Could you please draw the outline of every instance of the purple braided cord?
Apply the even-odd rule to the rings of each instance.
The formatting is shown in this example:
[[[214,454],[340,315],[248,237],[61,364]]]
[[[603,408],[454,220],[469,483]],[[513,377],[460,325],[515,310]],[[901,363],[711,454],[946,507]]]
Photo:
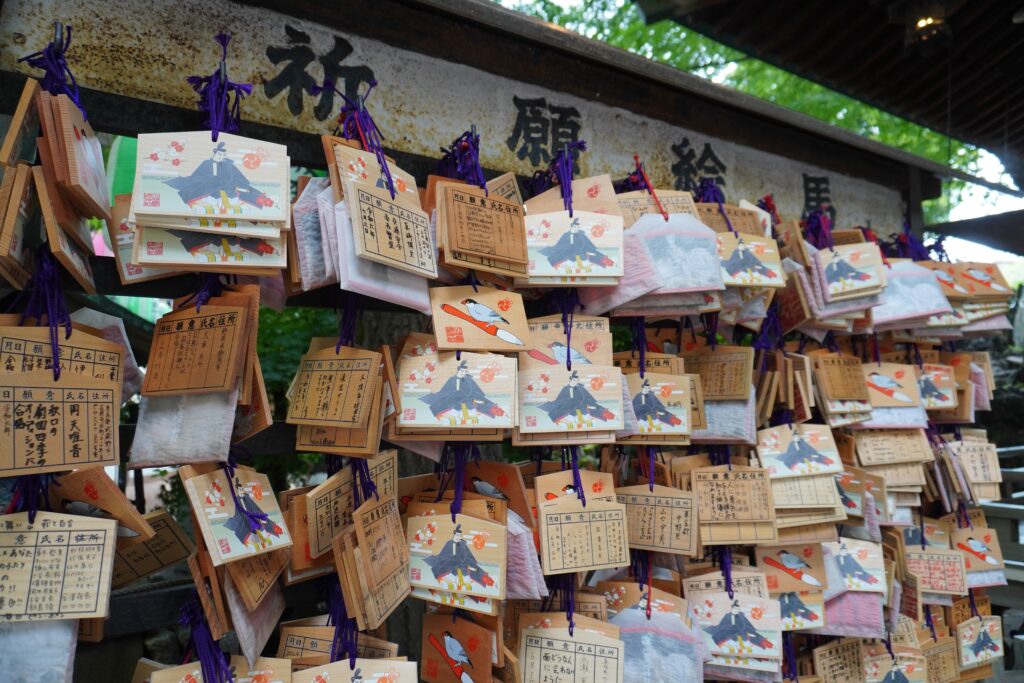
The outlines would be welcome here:
[[[220,132],[233,133],[240,129],[240,110],[241,100],[252,93],[252,85],[247,83],[236,83],[228,80],[226,67],[227,47],[232,35],[225,33],[218,33],[214,39],[221,47],[222,54],[218,69],[208,76],[188,76],[187,81],[199,96],[197,107],[208,115],[205,123],[211,132],[212,140],[216,143]]]
[[[339,334],[336,349],[336,355],[343,346],[350,347],[354,345],[357,325],[362,312],[362,305],[361,298],[358,293],[342,290],[342,308],[339,320]]]
[[[552,163],[550,171],[560,187],[564,208],[571,218],[573,215],[572,185],[573,175],[573,152],[578,151],[586,151],[586,143],[582,139],[565,144],[562,149],[558,151]]]
[[[478,186],[487,192],[486,183],[479,158],[480,138],[475,126],[455,139],[448,149],[442,148],[443,156],[438,165],[438,174],[446,177],[460,179],[472,185]]]
[[[234,678],[229,665],[227,656],[213,639],[197,595],[182,607],[178,624],[189,626],[191,633],[190,637],[192,651],[196,654],[201,666],[203,681],[207,683],[231,683]]]
[[[579,448],[576,446],[568,446],[571,457],[571,464],[573,480],[573,484],[576,490],[577,496],[584,508],[586,505],[586,499],[582,484],[579,466]]]
[[[364,151],[373,153],[384,175],[386,186],[393,200],[396,195],[394,182],[382,145],[383,136],[365,106],[366,101],[377,83],[376,79],[370,82],[366,93],[354,101],[341,91],[337,89],[332,81],[328,80],[321,86],[312,85],[309,92],[314,95],[330,90],[340,96],[343,102],[339,116],[340,126],[337,132],[347,140],[359,139]]]
[[[72,29],[70,25],[63,27],[63,42],[60,41],[60,25],[56,24],[58,32],[53,40],[44,49],[21,58],[18,62],[27,62],[29,66],[40,69],[44,72],[41,82],[41,87],[52,95],[65,94],[71,99],[82,114],[83,119],[87,120],[87,114],[81,104],[79,89],[75,78],[66,61],[66,54],[72,40]]]
[[[205,276],[203,283],[198,290],[182,301],[178,306],[179,309],[183,308],[193,301],[195,301],[197,314],[201,311],[201,307],[206,304],[212,298],[221,295],[223,288],[223,283],[218,274],[209,274]]]
[[[343,594],[338,583],[333,582],[330,587],[328,599],[329,606],[327,626],[335,626],[330,655],[330,662],[336,662],[348,655],[350,667],[354,669],[357,655],[358,631],[356,619],[348,616]]]
[[[15,310],[25,299],[25,307],[19,320],[19,325],[23,325],[27,319],[34,319],[39,326],[44,315],[47,319],[50,336],[52,370],[55,382],[60,379],[61,371],[59,336],[59,328],[63,326],[66,340],[72,335],[72,324],[61,289],[59,267],[49,248],[48,243],[44,243],[38,248],[35,271],[26,288],[18,296],[13,303],[10,310]]]
[[[702,203],[717,203],[720,214],[726,222],[726,226],[732,233],[738,234],[731,222],[724,207],[725,197],[723,191],[718,187],[713,178],[709,177],[701,177],[697,191],[697,197],[696,201]]]

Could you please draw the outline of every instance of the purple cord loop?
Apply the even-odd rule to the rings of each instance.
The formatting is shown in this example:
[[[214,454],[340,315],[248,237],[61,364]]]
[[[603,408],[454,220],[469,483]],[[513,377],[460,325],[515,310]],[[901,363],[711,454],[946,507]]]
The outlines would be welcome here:
[[[919,368],[923,368],[923,358],[920,352],[919,347],[917,343],[911,343],[911,349],[913,356],[913,361]]]
[[[438,488],[437,495],[433,502],[440,502],[452,478],[452,465],[454,445],[452,442],[445,442],[438,460],[435,466],[435,472],[438,478]]]
[[[646,336],[645,321],[643,316],[633,316],[631,320],[632,344],[632,349],[634,353],[639,355],[639,375],[643,379],[646,369],[646,361],[645,357],[646,349]]]
[[[328,616],[327,625],[335,627],[331,648],[330,661],[335,662],[340,660],[347,656],[350,662],[350,668],[354,669],[357,655],[358,630],[355,618],[349,617],[343,595],[337,582],[331,582],[328,597]]]
[[[361,298],[358,293],[342,290],[341,299],[342,303],[339,321],[339,334],[336,349],[336,355],[343,346],[350,347],[354,345],[357,325],[362,312],[362,305]]]
[[[825,344],[831,353],[840,353],[840,348],[836,338],[832,331],[828,331],[825,337]]]
[[[653,492],[655,484],[655,472],[656,458],[659,452],[658,446],[645,446],[648,458],[648,483],[650,491]]]
[[[792,428],[793,424],[794,410],[784,408],[775,411],[770,420],[770,426],[775,426],[788,425]]]
[[[365,94],[357,96],[355,102],[336,87],[332,80],[326,80],[322,86],[312,85],[308,91],[315,96],[327,91],[332,91],[341,97],[343,104],[338,118],[340,125],[336,132],[348,140],[359,139],[364,152],[373,152],[384,176],[385,186],[388,190],[392,199],[396,196],[395,186],[383,148],[382,142],[383,136],[365,106],[366,101],[377,83],[376,79],[371,81]]]
[[[236,511],[241,513],[246,518],[251,533],[256,533],[262,530],[270,521],[268,514],[257,509],[253,510],[246,507],[238,496],[235,485],[240,483],[236,476],[234,460],[233,454],[229,453],[229,461],[220,465],[225,472],[228,481],[228,485],[234,504]]]
[[[873,332],[871,336],[872,352],[872,357],[874,362],[881,366],[881,362],[880,345],[878,340],[877,333]]]
[[[24,299],[25,306],[18,323],[23,326],[27,319],[34,319],[37,325],[41,325],[41,319],[45,315],[50,335],[51,359],[54,381],[58,381],[61,375],[59,336],[59,328],[63,326],[66,340],[72,335],[72,326],[60,282],[59,268],[50,250],[48,243],[44,242],[38,247],[36,268],[26,288],[18,296],[13,303],[10,310],[15,310]]]
[[[551,296],[556,309],[561,314],[561,320],[566,338],[566,369],[571,371],[572,367],[571,335],[573,327],[573,317],[577,308],[582,309],[584,308],[580,302],[577,288],[553,289]]]
[[[730,599],[734,599],[734,593],[732,575],[732,553],[731,546],[725,545],[717,548],[718,558],[726,591]]]
[[[81,113],[84,120],[87,120],[87,115],[80,101],[80,95],[77,82],[66,61],[66,55],[72,39],[72,29],[70,25],[65,26],[59,22],[54,22],[54,39],[42,50],[20,58],[17,62],[27,62],[30,67],[40,69],[44,72],[41,81],[41,87],[52,95],[65,94],[72,100]]]
[[[700,203],[716,203],[729,231],[734,234],[738,234],[730,220],[724,206],[725,198],[724,192],[718,187],[713,178],[705,176],[700,181],[697,190],[697,197],[696,201]]]
[[[884,643],[888,653],[894,661],[895,659],[895,655],[892,647],[891,640],[888,632],[883,640],[883,644]]]
[[[178,624],[189,626],[192,652],[197,656],[201,666],[203,681],[207,683],[231,683],[234,678],[228,660],[227,654],[222,651],[216,641],[214,641],[197,595],[183,606]]]
[[[959,498],[956,514],[957,523],[959,529],[968,528],[973,529],[973,524],[971,521],[965,504],[963,498]]]
[[[453,489],[453,497],[450,507],[453,524],[455,521],[456,515],[461,513],[465,481],[466,469],[471,452],[470,443],[456,443],[453,448],[454,458]]]
[[[18,475],[14,482],[11,499],[5,512],[7,514],[27,512],[29,524],[34,524],[37,513],[41,509],[48,511],[52,510],[49,503],[49,487],[54,486],[60,486],[57,473],[44,473],[42,474],[34,474]]]
[[[920,523],[921,549],[925,550],[927,545],[926,541],[925,530],[925,519],[923,509],[920,514]]]
[[[640,165],[631,171],[623,180],[613,182],[613,188],[617,194],[635,191],[652,191],[640,170]]]
[[[543,467],[543,462],[550,459],[552,448],[549,446],[540,446],[536,447],[531,447],[530,451],[531,455],[531,459],[535,461],[536,465],[536,476],[541,476]]]
[[[783,347],[784,343],[781,325],[779,318],[779,303],[774,301],[768,308],[759,333],[755,335],[753,346],[754,349],[761,352],[761,359],[759,373],[763,374],[767,369],[767,361],[768,353]]]
[[[576,575],[572,573],[561,575],[559,592],[563,608],[566,612],[569,634],[571,638],[574,632],[575,624],[574,618],[575,608],[575,598],[576,586],[575,581]]]
[[[968,592],[969,600],[971,611],[973,617],[980,617],[981,616],[977,608],[973,590],[969,588]]]
[[[231,34],[221,32],[213,38],[221,47],[222,53],[218,69],[208,76],[188,76],[187,81],[199,96],[198,106],[199,110],[207,113],[208,117],[205,123],[211,132],[212,141],[216,142],[220,132],[233,133],[240,129],[240,110],[241,100],[252,93],[252,85],[247,83],[235,83],[228,79],[226,66],[227,46],[231,39]]]
[[[930,610],[930,605],[924,604],[926,605],[922,605],[925,616],[925,623],[931,632],[933,640],[937,641],[938,639],[936,628],[933,621]]]
[[[579,450],[578,446],[570,446],[568,447],[571,458],[571,464],[573,480],[573,484],[578,498],[584,507],[586,507],[586,500],[581,479],[579,464]]]
[[[352,469],[354,486],[353,485],[354,507],[358,508],[362,503],[369,500],[371,496],[379,500],[379,494],[375,483],[372,478],[366,458],[350,458],[350,464]]]
[[[564,208],[571,218],[573,215],[572,187],[573,173],[573,160],[576,152],[586,151],[586,141],[578,140],[567,143],[558,152],[552,162],[548,172],[560,187]]]
[[[805,234],[809,242],[818,250],[822,250],[827,248],[834,251],[834,242],[831,229],[831,219],[827,210],[827,206],[823,206],[810,212],[807,216],[804,229]]]
[[[896,240],[896,249],[897,255],[901,258],[909,258],[915,261],[929,260],[929,251],[924,245],[922,240],[912,232],[908,221],[904,220],[902,228]]]
[[[324,454],[324,461],[327,474],[328,477],[332,476],[341,470],[344,463],[344,460],[343,456],[332,454]]]
[[[537,170],[526,182],[526,190],[529,197],[534,197],[550,189],[554,186],[554,180],[549,170]]]
[[[799,677],[797,669],[797,661],[795,643],[793,632],[789,631],[785,631],[782,635],[783,655],[783,663],[782,672],[784,679],[789,679],[795,683],[799,683]]]
[[[684,316],[682,319],[682,328],[684,332],[689,329],[691,336],[691,341],[696,345],[697,339],[696,330],[694,324],[689,316]],[[680,344],[680,348],[683,346]]]
[[[438,174],[445,177],[460,179],[471,185],[475,185],[485,190],[485,197],[487,193],[486,183],[479,159],[480,137],[476,130],[476,126],[472,125],[470,130],[466,131],[452,142],[448,149],[442,148],[443,157],[438,164]]]
[[[653,552],[649,551],[632,549],[630,552],[630,569],[642,592],[646,589],[647,594],[645,611],[647,619],[650,620],[652,615],[653,597]]]
[[[718,311],[700,314],[706,337],[707,343],[714,352],[717,344],[719,316]]]
[[[194,300],[197,313],[201,312],[201,307],[209,302],[210,299],[221,295],[224,285],[219,274],[207,274],[200,288],[183,300],[177,307],[181,309],[185,307]]]
[[[463,284],[467,284],[473,287],[474,293],[478,292],[478,286],[480,285],[480,281],[477,277],[474,269],[469,269],[467,276],[463,281]]]

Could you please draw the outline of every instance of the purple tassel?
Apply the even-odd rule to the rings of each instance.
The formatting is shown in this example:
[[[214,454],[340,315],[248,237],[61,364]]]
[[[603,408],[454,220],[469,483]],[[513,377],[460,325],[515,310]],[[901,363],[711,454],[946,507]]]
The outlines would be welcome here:
[[[930,605],[924,604],[926,605],[922,605],[925,615],[925,622],[926,626],[930,629],[932,636],[933,640],[937,641],[938,639],[936,628],[930,612]]]
[[[370,473],[368,463],[365,458],[350,458],[350,464],[352,469],[354,486],[353,487],[354,507],[357,508],[364,502],[373,497],[379,500],[379,493]]]
[[[357,325],[362,311],[360,295],[354,292],[342,290],[342,308],[339,323],[339,334],[336,346],[336,354],[340,352],[341,347],[352,347],[354,343]]]
[[[385,177],[385,183],[392,199],[396,196],[395,185],[384,152],[382,142],[383,137],[364,104],[378,82],[374,80],[369,83],[367,92],[353,101],[335,87],[332,81],[325,81],[323,86],[312,86],[309,91],[313,95],[318,95],[327,90],[332,90],[342,98],[343,102],[339,117],[340,125],[338,132],[343,137],[350,140],[358,139],[364,151],[374,153]]]
[[[55,38],[42,50],[20,58],[17,62],[27,62],[30,67],[40,69],[44,72],[41,82],[41,87],[52,95],[65,94],[72,100],[86,121],[87,115],[80,101],[80,94],[76,80],[66,61],[66,54],[72,40],[72,29],[70,25],[64,27],[59,23],[55,23]]]
[[[236,485],[240,483],[236,477],[235,468],[232,455],[229,455],[229,462],[221,464],[221,468],[225,471],[228,481],[228,486],[235,506],[235,510],[243,515],[246,519],[251,533],[256,533],[264,529],[267,525],[272,524],[267,513],[260,511],[254,511],[250,510],[244,506],[238,496],[236,489]]]
[[[732,554],[731,547],[727,545],[725,546],[719,546],[717,550],[720,566],[726,591],[730,599],[734,598],[733,582],[732,577]]]
[[[567,449],[569,454],[574,486],[577,496],[583,507],[586,507],[586,499],[582,484],[579,466],[579,448],[576,446],[563,447],[563,459],[565,458]]]
[[[460,443],[454,446],[453,498],[450,507],[453,524],[455,521],[456,515],[461,513],[465,481],[465,477],[469,454],[469,445]]]
[[[705,333],[708,346],[713,350],[716,348],[718,335],[719,312],[700,313],[701,320]]]
[[[831,220],[828,212],[822,209],[816,209],[808,214],[805,223],[805,234],[809,242],[819,250],[827,249],[834,249],[834,243],[831,231]]]
[[[736,235],[736,231],[731,222],[724,207],[725,196],[722,190],[718,187],[713,178],[707,177],[702,177],[697,190],[697,196],[696,201],[702,203],[717,203],[720,214],[726,222],[727,228]]]
[[[644,446],[648,459],[648,482],[650,491],[653,492],[655,485],[655,473],[656,459],[659,449],[655,446]]]
[[[794,637],[792,631],[787,631],[782,633],[783,645],[783,665],[782,669],[783,678],[791,680],[795,683],[799,683],[799,678],[797,670],[797,661]]]
[[[634,316],[631,320],[632,344],[633,352],[639,354],[639,375],[643,379],[646,369],[646,359],[645,357],[647,344],[646,339],[645,321],[643,316]]]
[[[187,81],[199,96],[197,107],[208,115],[205,123],[211,132],[212,141],[217,142],[220,132],[233,133],[240,129],[240,110],[241,100],[252,93],[252,84],[231,82],[228,78],[226,67],[227,46],[231,39],[231,34],[219,33],[213,38],[221,46],[222,54],[218,69],[208,76],[189,76]]]
[[[39,509],[50,511],[49,498],[49,489],[51,485],[59,486],[57,473],[44,473],[36,474],[17,475],[13,487],[12,496],[5,513],[10,514],[22,512],[27,512],[29,524],[33,524]]]
[[[586,151],[586,141],[578,140],[566,144],[557,153],[547,170],[535,172],[526,185],[530,196],[535,196],[557,184],[560,186],[565,210],[572,216],[572,197],[573,159],[575,151]]]
[[[779,303],[774,300],[769,307],[759,333],[757,334],[753,344],[753,348],[762,352],[761,359],[760,372],[764,373],[767,368],[767,357],[769,352],[782,348],[784,343],[781,325],[779,318]]]
[[[50,337],[52,370],[55,382],[59,380],[61,373],[59,338],[59,328],[63,326],[66,340],[72,335],[71,321],[64,298],[60,282],[59,267],[50,250],[48,243],[44,242],[38,247],[35,270],[26,288],[17,296],[10,310],[16,309],[24,298],[25,306],[18,324],[23,326],[27,319],[33,319],[40,325],[42,317],[46,316]]]
[[[909,258],[915,261],[929,260],[929,254],[928,250],[923,243],[910,229],[909,223],[905,221],[901,232],[897,237],[896,245],[897,253],[900,258]]]
[[[210,298],[220,296],[223,290],[223,283],[218,274],[208,274],[200,288],[179,304],[178,308],[183,308],[193,301],[195,302],[197,314],[201,311],[201,307],[209,302]]]
[[[552,606],[554,597],[557,592],[560,599],[560,606],[566,613],[570,637],[573,633],[575,625],[574,619],[575,605],[576,573],[570,573],[544,577],[549,590],[548,596],[542,600],[542,611],[550,611]]]
[[[207,683],[231,683],[234,679],[227,656],[213,639],[197,595],[182,607],[178,624],[190,626],[191,648],[200,662],[203,681]]]
[[[566,288],[564,289],[556,289],[551,292],[551,297],[556,309],[560,314],[566,339],[566,369],[572,371],[571,356],[571,335],[573,327],[573,317],[577,308],[582,309],[584,308],[580,302],[577,288]]]
[[[479,159],[480,137],[474,125],[457,138],[448,149],[442,148],[443,156],[438,165],[438,174],[450,178],[454,178],[462,180],[469,184],[478,186],[487,192],[486,183]]]
[[[327,625],[335,627],[331,648],[330,661],[335,662],[340,660],[347,656],[350,663],[350,668],[354,669],[357,655],[358,631],[356,619],[348,616],[345,602],[338,583],[334,581],[330,587],[328,599],[329,608]]]

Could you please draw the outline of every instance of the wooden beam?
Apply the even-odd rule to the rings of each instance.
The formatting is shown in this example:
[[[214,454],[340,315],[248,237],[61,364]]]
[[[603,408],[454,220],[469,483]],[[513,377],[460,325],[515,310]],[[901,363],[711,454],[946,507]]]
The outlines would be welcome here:
[[[1017,254],[1024,254],[1024,210],[1018,210],[977,218],[923,226],[925,230],[944,235],[948,235],[983,244],[987,246]]]

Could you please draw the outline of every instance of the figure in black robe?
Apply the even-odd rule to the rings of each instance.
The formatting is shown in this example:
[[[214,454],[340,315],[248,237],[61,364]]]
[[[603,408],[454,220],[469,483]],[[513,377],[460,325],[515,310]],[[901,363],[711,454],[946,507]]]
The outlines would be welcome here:
[[[849,554],[844,542],[840,546],[839,554],[837,558],[837,562],[840,570],[845,579],[856,579],[864,583],[875,584],[879,582],[878,578],[872,575],[862,568],[860,564]]]
[[[579,227],[580,218],[572,218],[567,232],[562,235],[554,245],[541,248],[540,253],[544,255],[552,266],[556,268],[567,261],[574,261],[578,259],[583,262],[589,262],[602,267],[610,267],[615,263],[600,251]]]
[[[730,612],[725,615],[718,624],[705,630],[717,646],[721,647],[725,643],[731,640],[738,642],[740,638],[745,642],[753,644],[763,649],[771,648],[771,642],[757,631],[740,609],[738,600],[734,600]]]
[[[822,454],[810,444],[800,432],[794,431],[791,441],[786,450],[778,459],[783,464],[790,470],[796,470],[798,466],[805,464],[832,465],[834,460]]]
[[[836,480],[836,485],[841,501],[842,505],[850,509],[855,509],[857,505],[842,486],[838,480]]]
[[[921,530],[918,526],[903,528],[904,541],[906,546],[921,546],[925,542],[922,537]]]
[[[799,597],[798,593],[794,592],[782,593],[779,598],[780,603],[781,617],[783,620],[790,619],[799,619],[805,621],[815,621],[819,619],[818,615],[806,606]]]
[[[839,252],[835,252],[833,258],[825,268],[825,273],[826,281],[830,284],[836,284],[845,280],[850,280],[865,281],[870,279],[870,275],[859,270],[849,264]]]
[[[921,397],[926,400],[930,399],[941,402],[945,402],[949,400],[949,396],[944,393],[936,386],[927,373],[923,373],[919,381],[919,385]]]
[[[229,236],[189,231],[176,230],[170,229],[169,232],[180,240],[183,247],[194,257],[198,251],[213,244],[226,243],[228,247],[232,247],[242,249],[258,255],[266,255],[275,253],[274,247],[264,239],[234,236]]]
[[[649,419],[673,426],[681,424],[681,419],[672,414],[657,397],[652,394],[648,379],[644,379],[640,393],[634,396],[632,400],[633,409],[637,419],[641,421]]]
[[[451,410],[460,411],[463,405],[469,410],[475,411],[486,416],[497,417],[504,415],[504,410],[488,398],[479,386],[468,373],[468,367],[466,361],[461,361],[454,376],[448,379],[439,391],[426,395],[421,399],[430,409],[435,418],[439,418]]]
[[[881,683],[909,683],[909,678],[903,673],[902,664],[894,663],[890,671],[886,674]]]
[[[494,586],[494,580],[479,565],[467,543],[462,536],[461,523],[455,529],[451,540],[445,543],[441,551],[436,555],[425,558],[425,562],[431,569],[435,580],[440,581],[446,576],[450,574],[456,575],[460,570],[462,575],[485,587]]]
[[[191,206],[196,202],[208,196],[218,200],[222,191],[229,199],[236,198],[248,204],[262,208],[272,206],[274,202],[253,186],[244,175],[227,156],[225,144],[222,140],[214,148],[211,158],[203,161],[189,176],[173,178],[163,181],[176,190],[183,202]]]
[[[579,385],[578,374],[574,369],[570,376],[568,385],[564,386],[554,400],[543,403],[539,406],[549,417],[556,424],[562,419],[568,416],[575,416],[578,410],[582,415],[603,420],[610,420],[615,418],[614,414],[606,408],[598,403],[588,390]]]
[[[250,521],[252,517],[244,512],[260,515],[265,513],[249,495],[238,479],[236,478],[234,483],[236,491],[237,501],[235,512],[230,518],[224,521],[223,525],[234,533],[236,537],[243,545],[247,545],[250,536],[253,532],[250,526]],[[260,525],[257,531],[276,537],[282,536],[283,528],[267,517],[258,521]]]
[[[998,648],[996,644],[991,638],[987,629],[982,628],[974,643],[970,646],[971,652],[976,656],[980,656],[984,651],[998,652]]]
[[[731,277],[735,277],[742,273],[749,271],[760,275],[767,278],[776,278],[776,273],[761,262],[749,249],[741,236],[738,240],[737,247],[727,259],[722,262],[722,267]]]

